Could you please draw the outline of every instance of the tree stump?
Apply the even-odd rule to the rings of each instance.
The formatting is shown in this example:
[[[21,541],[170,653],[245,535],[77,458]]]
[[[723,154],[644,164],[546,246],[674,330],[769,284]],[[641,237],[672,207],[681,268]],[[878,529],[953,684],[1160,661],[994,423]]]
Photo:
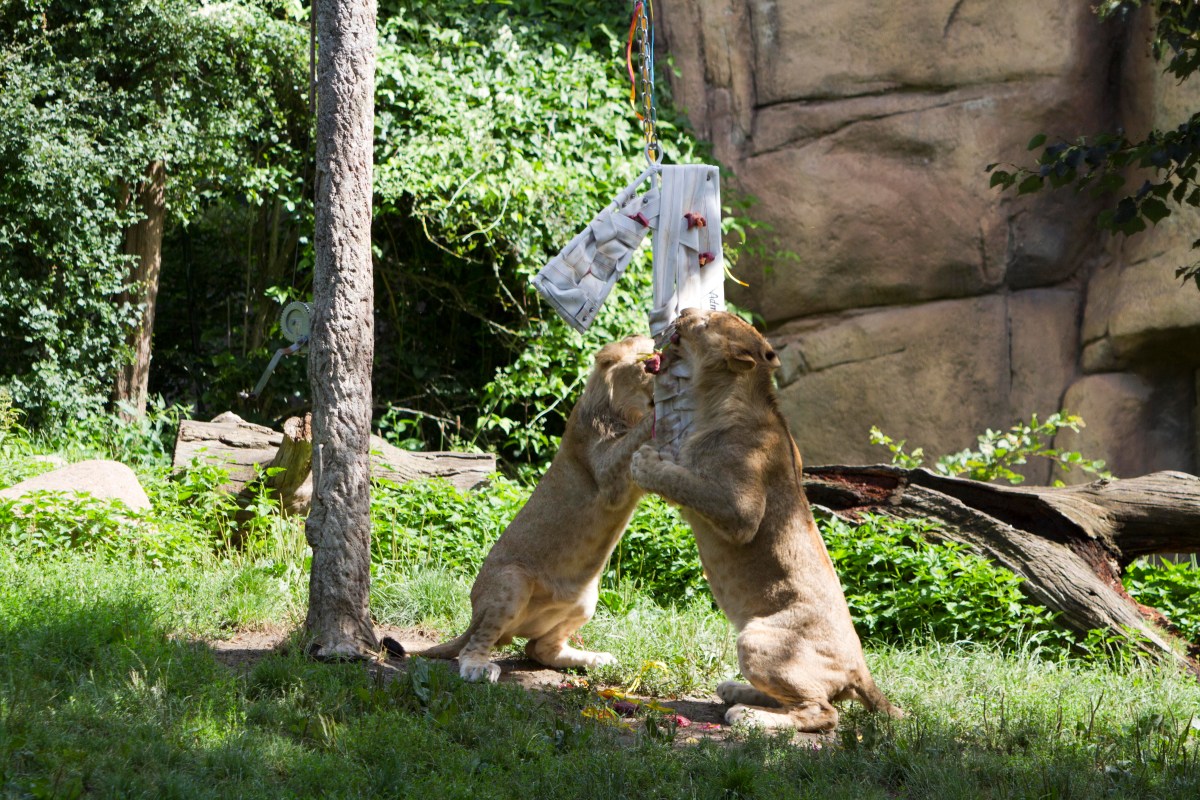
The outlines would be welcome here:
[[[312,458],[312,428],[311,413],[302,418],[296,417],[290,418],[284,423],[282,440],[273,458],[264,472],[262,484],[278,502],[282,514],[286,516],[305,516],[311,506],[312,484],[311,464]],[[257,491],[255,483],[247,483],[239,493],[239,504],[245,507]],[[253,515],[243,510],[236,515],[239,527]]]
[[[805,490],[809,500],[849,519],[862,512],[877,512],[899,517],[931,519],[939,527],[931,535],[957,542],[1025,579],[1021,587],[1031,599],[1060,614],[1060,622],[1078,634],[1101,628],[1125,639],[1144,651],[1168,657],[1199,676],[1200,667],[1178,640],[1161,628],[1166,622],[1160,613],[1135,602],[1119,581],[1123,568],[1137,557],[1157,553],[1200,552],[1200,477],[1178,472],[1162,472],[1120,481],[1101,480],[1090,484],[1061,488],[1004,486],[941,476],[924,469],[908,470],[886,466],[829,466],[805,469]]]

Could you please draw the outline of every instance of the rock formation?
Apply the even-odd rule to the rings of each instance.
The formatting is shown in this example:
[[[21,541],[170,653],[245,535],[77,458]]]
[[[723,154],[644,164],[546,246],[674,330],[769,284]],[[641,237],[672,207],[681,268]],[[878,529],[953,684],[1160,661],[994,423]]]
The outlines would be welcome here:
[[[781,400],[808,463],[873,463],[887,454],[867,441],[872,424],[935,455],[973,446],[976,433],[1065,408],[1083,416],[1089,427],[1059,443],[1108,462],[1119,477],[1172,468],[1197,472],[1197,369],[1200,358],[1200,292],[1175,280],[1174,268],[1195,258],[1188,247],[1199,231],[1196,215],[1178,212],[1153,230],[1127,240],[1100,232],[1093,222],[1097,201],[1069,190],[1022,197],[988,188],[987,163],[1031,163],[1026,143],[1039,132],[1066,139],[1123,128],[1132,138],[1152,127],[1173,127],[1200,105],[1200,78],[1179,87],[1149,56],[1150,19],[1144,11],[1123,21],[1100,22],[1087,0],[924,0],[902,5],[856,0],[673,0],[659,8],[661,38],[674,62],[672,90],[700,136],[709,140],[739,189],[757,199],[750,214],[770,226],[785,257],[744,257],[736,272],[750,288],[730,291],[731,300],[761,313],[783,360]],[[1037,483],[1051,479],[1048,464],[1027,473]]]

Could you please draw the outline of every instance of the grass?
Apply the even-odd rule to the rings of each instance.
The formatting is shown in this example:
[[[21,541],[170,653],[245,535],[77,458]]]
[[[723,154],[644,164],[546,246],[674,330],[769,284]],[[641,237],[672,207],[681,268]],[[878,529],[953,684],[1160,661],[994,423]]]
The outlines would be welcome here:
[[[729,745],[672,746],[643,734],[633,736],[579,715],[589,698],[584,689],[537,697],[515,687],[466,685],[439,664],[417,661],[407,677],[384,685],[361,665],[320,665],[296,655],[270,655],[242,673],[222,667],[200,639],[240,626],[298,622],[297,589],[236,558],[160,570],[133,558],[106,558],[70,551],[34,560],[0,554],[0,794],[6,797],[367,797],[905,797],[970,798],[991,797],[1187,797],[1200,792],[1197,738],[1200,684],[1142,663],[1106,664],[1044,658],[1033,646],[1017,652],[950,643],[873,649],[868,657],[881,685],[911,713],[904,721],[880,720],[848,706],[837,745],[816,749],[747,731]],[[666,609],[642,602],[620,617],[604,611],[585,631],[588,645],[613,649],[623,664],[600,677],[625,681],[647,658],[664,662],[667,670],[646,672],[647,688],[658,693],[705,690],[736,671],[730,633],[722,619],[702,604]],[[377,575],[374,603],[380,622],[460,625],[466,615],[461,578],[427,573]]]
[[[251,523],[243,550],[229,549],[228,499],[216,491],[220,472],[200,469],[168,481],[161,442],[142,434],[101,427],[114,442],[38,442],[16,434],[0,441],[0,486],[43,468],[29,459],[35,451],[118,457],[136,465],[155,507],[141,516],[49,495],[20,506],[0,504],[0,798],[148,797],[793,798],[1171,798],[1200,796],[1200,685],[1193,679],[1132,658],[1072,657],[1045,611],[1017,602],[1017,583],[963,553],[927,544],[915,527],[897,528],[882,520],[824,529],[868,641],[868,661],[885,692],[910,713],[904,721],[881,720],[847,705],[835,742],[819,747],[751,731],[736,730],[726,741],[687,743],[687,728],[654,735],[648,725],[631,733],[581,714],[599,699],[585,687],[534,695],[514,686],[466,685],[439,663],[413,659],[405,676],[385,682],[368,666],[315,664],[298,655],[272,654],[241,670],[223,666],[206,642],[249,628],[294,628],[302,622],[307,590],[307,553],[300,525],[264,512]],[[581,632],[586,647],[614,652],[619,662],[588,677],[658,696],[703,695],[738,672],[732,631],[707,597],[689,533],[664,506],[648,504],[606,573],[598,616]],[[493,491],[463,497],[438,484],[376,491],[372,607],[377,622],[450,635],[468,622],[470,580],[487,547],[528,491],[501,481]],[[1161,571],[1140,567],[1131,573],[1138,589],[1187,618],[1198,571],[1192,565]]]

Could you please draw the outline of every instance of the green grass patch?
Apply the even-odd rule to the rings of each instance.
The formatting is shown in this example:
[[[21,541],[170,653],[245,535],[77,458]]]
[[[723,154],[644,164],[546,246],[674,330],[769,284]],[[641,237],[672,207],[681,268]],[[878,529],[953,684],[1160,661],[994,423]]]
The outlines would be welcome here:
[[[1200,687],[1193,680],[1134,663],[1119,666],[1044,658],[1044,654],[945,644],[873,649],[867,654],[879,682],[911,715],[898,723],[848,708],[836,745],[815,749],[763,734],[737,733],[731,744],[676,747],[643,733],[629,734],[581,716],[590,698],[581,689],[534,696],[514,687],[465,684],[438,663],[415,660],[407,677],[385,683],[362,665],[318,665],[298,655],[270,655],[242,671],[226,669],[195,636],[213,634],[212,620],[231,620],[236,603],[224,589],[253,573],[231,562],[155,571],[134,558],[105,560],[73,551],[33,561],[0,555],[0,791],[10,797],[89,796],[218,797],[371,796],[607,798],[1172,797],[1194,796],[1200,789],[1197,736]],[[646,658],[664,662],[667,670],[646,672],[647,688],[661,692],[708,686],[735,668],[727,626],[702,604],[668,610],[643,603],[620,617],[603,611],[589,629],[588,644],[610,647],[633,665]],[[288,620],[287,602],[260,610]]]
[[[268,655],[241,670],[222,666],[204,642],[258,626],[294,628],[303,620],[309,558],[300,522],[280,520],[266,498],[258,498],[242,549],[231,548],[231,501],[219,491],[221,472],[202,467],[169,479],[161,446],[115,433],[72,454],[134,456],[153,505],[144,513],[47,494],[0,505],[0,793],[6,797],[154,796],[209,797],[379,796],[605,798],[1188,797],[1200,791],[1200,683],[1136,659],[1077,658],[1047,612],[1022,600],[1017,579],[955,546],[931,542],[921,525],[872,516],[853,526],[830,518],[820,523],[867,644],[867,658],[879,684],[910,716],[897,723],[847,706],[835,744],[816,748],[761,733],[735,731],[728,743],[679,746],[689,730],[627,733],[581,714],[596,699],[585,688],[531,695],[513,686],[466,685],[440,663],[413,659],[407,676],[388,683],[362,665],[323,665],[292,655]],[[690,534],[675,512],[652,498],[644,503],[606,571],[598,616],[580,632],[586,647],[614,652],[619,661],[589,678],[659,696],[703,695],[738,672],[733,632],[708,595]],[[522,484],[498,479],[489,489],[465,495],[437,482],[375,490],[371,607],[378,622],[457,634],[469,620],[469,585],[488,548],[529,494]],[[1195,567],[1138,565],[1126,574],[1132,593],[1182,620],[1195,619]],[[0,484],[27,469],[30,455],[52,447],[18,436],[1,443]]]

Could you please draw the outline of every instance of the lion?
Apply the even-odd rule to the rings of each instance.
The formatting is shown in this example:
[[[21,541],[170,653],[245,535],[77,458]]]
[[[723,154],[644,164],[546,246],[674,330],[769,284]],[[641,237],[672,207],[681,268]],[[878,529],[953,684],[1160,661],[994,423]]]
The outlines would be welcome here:
[[[492,650],[518,637],[527,639],[525,651],[529,658],[552,668],[582,667],[591,668],[616,663],[612,654],[575,649],[567,640],[594,615],[601,572],[626,527],[643,492],[631,479],[629,465],[633,453],[651,437],[653,371],[658,363],[652,338],[635,335],[601,348],[580,399],[568,419],[559,450],[533,493],[490,550],[471,590],[472,620],[464,634],[419,654],[434,658],[459,658],[461,676],[468,681],[497,681],[501,668],[488,659]]]
[[[737,631],[739,669],[750,685],[728,680],[717,687],[718,696],[727,704],[726,721],[814,732],[834,729],[840,715],[831,702],[854,698],[870,709],[898,717],[904,713],[889,702],[872,679],[838,578],[815,523],[801,483],[801,457],[778,406],[771,374],[781,363],[768,342],[753,327],[730,313],[688,308],[679,316],[664,358],[663,371],[673,359],[684,359],[691,370],[694,411],[693,429],[679,450],[677,462],[650,443],[640,448],[630,463],[633,478],[640,487],[678,505],[693,531],[714,598]]]

